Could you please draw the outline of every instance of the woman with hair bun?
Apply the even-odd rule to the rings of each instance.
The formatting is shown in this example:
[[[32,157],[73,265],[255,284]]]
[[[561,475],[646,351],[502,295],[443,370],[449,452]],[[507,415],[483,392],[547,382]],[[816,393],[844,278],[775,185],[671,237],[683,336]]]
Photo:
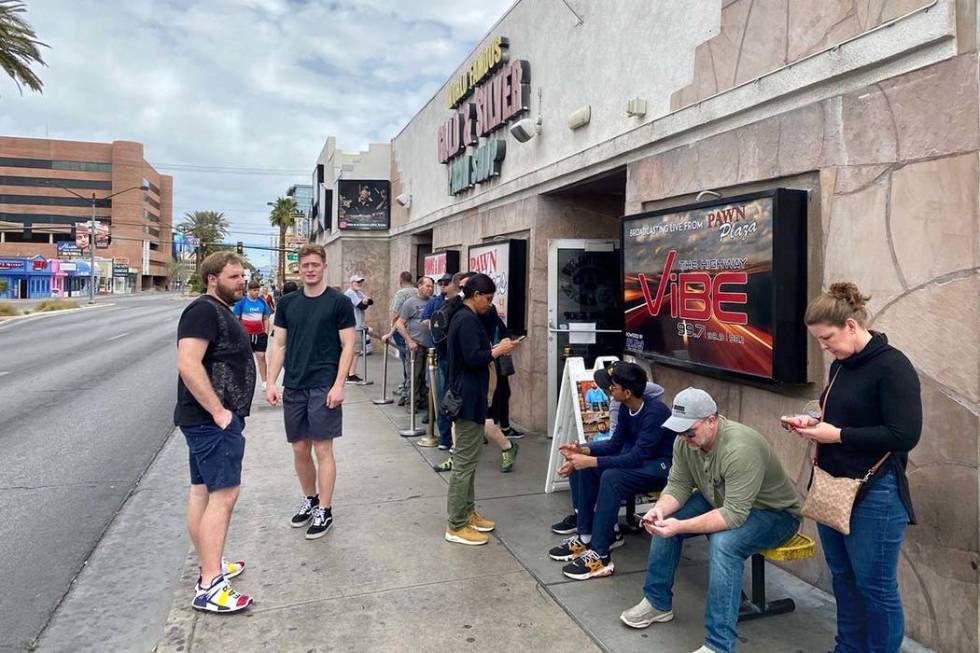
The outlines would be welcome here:
[[[898,560],[906,526],[915,522],[906,473],[908,454],[920,440],[922,414],[919,379],[911,363],[901,351],[889,345],[885,334],[868,330],[867,297],[852,283],[835,283],[808,305],[804,319],[808,329],[823,350],[835,356],[829,371],[829,383],[821,395],[823,410],[822,420],[809,415],[798,415],[790,421],[795,432],[817,444],[817,465],[832,476],[863,479],[882,458],[886,459],[862,487],[854,503],[848,536],[819,523],[818,531],[832,580],[837,606],[837,633],[834,653],[897,653],[904,637],[904,619],[897,579]]]

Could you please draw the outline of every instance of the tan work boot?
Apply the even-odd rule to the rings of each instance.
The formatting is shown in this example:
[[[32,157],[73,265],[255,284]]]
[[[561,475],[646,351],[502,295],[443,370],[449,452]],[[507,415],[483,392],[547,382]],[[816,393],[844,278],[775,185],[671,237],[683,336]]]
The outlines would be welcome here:
[[[475,546],[487,544],[489,540],[489,536],[476,530],[468,525],[458,529],[447,528],[445,535],[446,541],[456,543]]]
[[[471,527],[477,531],[484,533],[493,531],[495,527],[495,522],[481,516],[478,512],[474,511],[470,516],[466,526]]]

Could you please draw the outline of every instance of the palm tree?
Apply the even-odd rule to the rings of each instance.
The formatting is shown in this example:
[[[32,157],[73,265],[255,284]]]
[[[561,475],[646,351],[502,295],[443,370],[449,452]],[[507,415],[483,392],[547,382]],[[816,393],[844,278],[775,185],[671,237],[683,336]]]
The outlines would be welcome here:
[[[295,215],[298,209],[297,204],[295,199],[291,197],[280,197],[276,199],[270,214],[270,221],[272,225],[279,228],[279,253],[278,258],[279,262],[278,281],[281,287],[285,280],[285,242],[287,229],[295,225]]]
[[[207,251],[208,246],[222,242],[227,235],[231,225],[221,211],[201,211],[185,212],[184,221],[175,228],[186,234],[190,234],[198,240],[199,245],[196,249],[196,268],[200,267],[202,253]]]
[[[20,14],[25,13],[27,7],[18,0],[0,0],[0,66],[14,81],[22,94],[22,84],[34,91],[42,92],[43,83],[29,67],[33,63],[45,64],[41,56],[39,46],[50,47],[36,39],[36,34],[30,25]]]

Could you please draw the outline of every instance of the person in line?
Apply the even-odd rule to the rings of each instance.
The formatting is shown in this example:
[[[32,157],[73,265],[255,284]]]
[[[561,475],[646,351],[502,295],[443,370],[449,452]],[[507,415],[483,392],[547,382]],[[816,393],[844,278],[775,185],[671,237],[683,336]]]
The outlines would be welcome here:
[[[412,275],[409,271],[402,271],[399,276],[399,290],[394,293],[389,308],[389,318],[390,330],[381,337],[383,342],[391,341],[399,353],[403,374],[402,383],[397,390],[402,395],[397,405],[402,406],[407,402],[408,386],[408,351],[403,337],[395,328],[395,323],[400,315],[401,307],[405,300],[418,293]]]
[[[600,423],[599,427],[600,433],[607,432],[615,433],[622,404],[611,396],[611,380],[610,371],[612,366],[607,366],[606,370],[597,370],[594,374],[594,381],[601,391],[607,396],[609,408],[609,424]],[[561,535],[570,535],[577,532],[577,514],[573,511],[561,520],[550,527],[552,532]],[[643,390],[643,398],[644,402],[660,401],[664,393],[663,387],[649,380]]]
[[[402,337],[409,353],[410,376],[415,382],[408,385],[410,389],[414,386],[415,396],[410,398],[410,410],[427,411],[425,372],[427,365],[427,352],[431,345],[428,322],[423,320],[421,316],[426,305],[432,296],[434,286],[431,278],[423,276],[418,279],[416,296],[410,296],[402,303],[398,317],[395,322],[395,328]]]
[[[263,285],[260,292],[260,298],[268,304],[269,310],[270,315],[275,312],[275,300],[268,287]]]
[[[674,578],[685,538],[707,534],[709,542],[709,574],[705,610],[706,639],[694,653],[732,653],[737,647],[736,626],[739,613],[744,562],[754,553],[783,544],[798,531],[801,522],[799,495],[767,441],[758,431],[719,415],[715,400],[704,390],[688,387],[673,398],[671,416],[662,427],[677,433],[668,483],[654,507],[643,516],[641,524],[652,537],[642,601],[620,614],[621,621],[634,629],[671,621]]]
[[[453,301],[458,296],[460,281],[473,273],[459,272],[453,275],[444,275],[439,280],[438,284],[443,290],[440,301],[436,304],[437,297],[432,298],[423,313],[423,319],[429,322],[431,339],[437,355],[437,367],[434,392],[436,397],[436,405],[440,407],[446,388],[446,380],[448,373],[448,365],[446,345],[448,332],[439,330],[437,320],[434,321],[437,311],[448,316],[452,306],[447,306],[447,302]],[[437,410],[436,415],[436,424],[439,440],[438,449],[443,450],[449,450],[452,446],[452,420]],[[448,325],[448,318],[443,323]]]
[[[262,388],[264,393],[266,386],[266,352],[268,344],[268,331],[270,310],[268,305],[259,295],[260,285],[255,280],[248,283],[246,296],[242,297],[233,307],[233,313],[238,317],[250,338],[251,348],[254,353],[258,369],[259,378],[263,379]]]
[[[344,295],[328,286],[324,277],[326,254],[322,245],[307,244],[300,248],[298,258],[304,289],[282,296],[274,322],[278,332],[270,351],[266,400],[274,406],[282,402],[287,442],[292,446],[294,466],[303,495],[302,503],[290,520],[291,527],[300,528],[309,524],[305,539],[317,539],[326,534],[333,524],[332,503],[336,474],[333,440],[342,436],[342,407],[345,397],[344,383],[353,361],[355,334],[354,306]],[[275,382],[285,362],[285,375],[281,394]]]
[[[207,285],[207,291],[188,305],[181,314],[177,330],[177,399],[173,421],[181,429],[188,446],[191,485],[187,505],[187,527],[200,563],[200,570],[192,606],[197,610],[226,613],[242,610],[254,603],[252,597],[235,591],[228,581],[245,570],[245,561],[229,562],[222,556],[231,516],[239,495],[245,442],[243,432],[255,388],[256,374],[248,335],[230,309],[245,293],[244,261],[236,254],[224,251],[211,254],[201,264],[201,275]]]
[[[577,443],[562,444],[558,450],[567,460],[558,470],[559,475],[569,478],[577,521],[577,533],[549,551],[550,557],[557,561],[570,561],[563,569],[564,575],[577,581],[611,575],[615,570],[609,551],[624,544],[623,535],[615,530],[622,500],[632,501],[636,494],[662,489],[666,483],[673,456],[674,433],[661,427],[670,415],[670,409],[659,399],[646,399],[644,393],[647,382],[646,372],[636,363],[618,362],[606,369],[595,372],[597,382],[610,388],[611,394],[628,409],[619,415],[616,431],[609,440],[584,446]]]
[[[488,435],[494,430],[499,430],[501,435],[512,440],[518,440],[523,438],[524,434],[511,426],[509,418],[509,404],[511,393],[509,379],[510,375],[504,374],[499,361],[495,362],[496,384],[490,410],[490,418],[493,423],[492,428],[488,428]],[[505,323],[500,317],[495,305],[492,305],[490,310],[480,317],[487,331],[493,345],[503,338],[512,338],[512,334]],[[516,449],[512,452],[516,455]]]
[[[499,377],[496,372],[496,360],[489,371],[491,395],[488,399],[489,403],[488,415],[484,427],[484,445],[490,440],[501,450],[501,460],[500,469],[501,473],[510,473],[513,469],[519,449],[519,445],[507,437],[499,427],[494,418],[494,409],[495,387]],[[495,306],[491,303],[490,307],[478,317],[489,339],[499,323],[505,331],[506,329],[496,311]],[[438,472],[447,472],[452,470],[453,464],[453,458],[451,454],[447,459],[432,468]],[[461,293],[468,281],[476,273],[469,272],[463,274],[459,281]],[[449,311],[454,313],[456,308],[462,305],[463,300],[458,295],[455,301],[459,304],[448,306]],[[491,348],[495,345],[491,338]]]
[[[349,287],[344,294],[351,302],[354,308],[356,337],[355,338],[355,350],[350,372],[345,380],[350,383],[360,383],[363,379],[356,374],[358,357],[370,353],[369,347],[365,347],[362,352],[362,331],[370,331],[365,320],[365,311],[375,302],[363,291],[363,285],[366,278],[355,272],[349,279]],[[364,339],[369,345],[369,337]]]
[[[461,396],[461,406],[456,418],[456,445],[447,498],[448,525],[444,536],[447,541],[467,545],[484,545],[490,540],[486,533],[496,528],[494,522],[481,516],[475,509],[475,475],[483,441],[490,394],[490,367],[497,357],[511,353],[517,345],[507,338],[492,347],[478,316],[488,310],[496,290],[493,280],[485,274],[476,274],[467,281],[463,289],[462,307],[453,315],[449,327],[448,345],[449,375],[447,386]]]
[[[867,298],[853,283],[836,283],[809,304],[803,321],[822,349],[834,356],[829,372],[830,383],[822,393],[823,419],[798,414],[789,425],[797,434],[817,444],[817,465],[832,476],[862,479],[886,455],[885,461],[861,488],[852,511],[848,536],[820,523],[817,530],[829,569],[837,607],[837,628],[835,653],[897,653],[904,637],[904,617],[897,577],[900,549],[907,525],[916,523],[906,473],[909,452],[918,444],[923,424],[919,377],[905,354],[890,345],[885,334],[868,330]]]

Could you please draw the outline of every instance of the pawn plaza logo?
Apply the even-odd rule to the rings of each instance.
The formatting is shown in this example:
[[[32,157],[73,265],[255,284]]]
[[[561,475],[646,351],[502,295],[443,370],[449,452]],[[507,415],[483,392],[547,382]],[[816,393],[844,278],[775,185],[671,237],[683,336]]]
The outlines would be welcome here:
[[[452,114],[437,130],[439,162],[448,165],[448,186],[450,195],[457,195],[500,175],[501,162],[506,157],[506,141],[494,138],[493,134],[517,117],[528,111],[530,99],[530,66],[526,60],[509,60],[509,39],[496,35],[487,47],[480,51],[462,75],[450,81],[446,100]]]

